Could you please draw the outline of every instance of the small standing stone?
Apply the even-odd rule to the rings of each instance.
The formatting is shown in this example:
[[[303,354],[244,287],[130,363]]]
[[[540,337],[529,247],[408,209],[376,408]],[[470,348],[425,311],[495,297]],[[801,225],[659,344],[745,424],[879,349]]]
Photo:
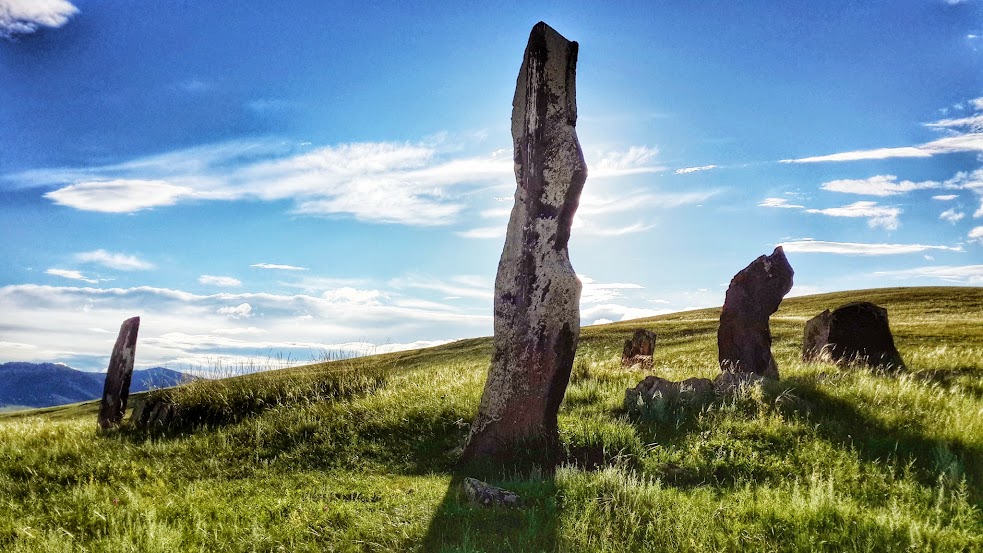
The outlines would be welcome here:
[[[652,367],[652,360],[656,343],[657,336],[654,332],[643,329],[636,329],[633,334],[632,338],[626,340],[623,350],[622,362],[622,366],[629,367],[639,365],[644,369]]]
[[[479,407],[461,458],[465,462],[481,458],[513,461],[518,453],[535,452],[545,464],[554,461],[560,452],[557,415],[569,381],[580,331],[579,301],[582,286],[570,263],[567,246],[576,209],[588,173],[575,128],[577,117],[575,82],[578,47],[541,21],[532,28],[517,81],[512,114],[512,130],[517,190],[495,282],[493,357]]]
[[[869,302],[854,302],[839,307],[831,313],[827,311],[807,322],[803,344],[803,359],[809,360],[820,358],[819,353],[825,352],[830,360],[838,364],[858,363],[889,370],[904,370],[905,364],[895,345],[889,325],[887,309]]]
[[[98,420],[99,426],[103,429],[107,429],[120,423],[126,408],[134,365],[136,344],[140,321],[140,317],[133,317],[123,322],[111,356],[107,372]]]
[[[792,287],[794,273],[785,256],[783,248],[779,245],[770,256],[760,256],[733,278],[726,293],[718,330],[718,354],[721,370],[729,372],[753,373],[772,378],[779,378],[778,368],[771,352],[772,339],[769,324],[769,317],[776,312],[782,300]]]

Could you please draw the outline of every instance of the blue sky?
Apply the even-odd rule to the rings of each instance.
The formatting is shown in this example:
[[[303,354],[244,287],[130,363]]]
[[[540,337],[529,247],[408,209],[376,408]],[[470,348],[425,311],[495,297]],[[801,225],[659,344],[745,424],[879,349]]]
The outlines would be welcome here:
[[[103,371],[119,326],[126,317],[142,315],[138,367],[263,367],[310,360],[327,351],[373,352],[491,334],[493,282],[514,190],[509,119],[515,80],[530,27],[542,19],[580,46],[578,74],[579,135],[590,169],[570,244],[571,261],[584,282],[583,325],[721,304],[729,279],[752,260],[782,243],[796,272],[792,295],[883,286],[983,285],[983,4],[977,0],[853,2],[644,2],[386,3],[303,1],[134,2],[105,0],[0,0],[0,277],[0,361],[53,361]]]

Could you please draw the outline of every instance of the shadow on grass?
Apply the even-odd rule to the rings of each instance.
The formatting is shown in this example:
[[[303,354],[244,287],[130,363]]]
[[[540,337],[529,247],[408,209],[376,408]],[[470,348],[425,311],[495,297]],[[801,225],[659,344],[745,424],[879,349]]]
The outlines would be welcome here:
[[[474,476],[482,471],[471,473],[459,468],[454,473],[446,494],[437,509],[418,550],[428,552],[459,552],[554,551],[558,549],[558,517],[557,490],[552,476],[540,477],[534,474],[523,477],[519,475],[496,479],[485,476],[489,483],[517,493],[523,501],[518,508],[474,506],[468,503],[463,491],[463,482],[466,476]]]
[[[945,387],[957,387],[961,388],[968,393],[978,398],[983,398],[983,370],[974,366],[967,366],[950,369],[924,370],[912,373],[913,378],[938,384]]]
[[[884,463],[889,460],[898,460],[897,466],[911,465],[917,478],[925,485],[933,485],[942,477],[955,481],[966,477],[971,500],[978,507],[983,507],[983,449],[960,442],[955,442],[929,437],[921,433],[917,427],[902,427],[890,426],[858,409],[854,403],[831,395],[819,388],[813,380],[793,378],[787,380],[793,392],[800,400],[797,405],[791,407],[792,415],[805,416],[814,424],[819,435],[828,441],[853,450],[865,461],[873,463]]]

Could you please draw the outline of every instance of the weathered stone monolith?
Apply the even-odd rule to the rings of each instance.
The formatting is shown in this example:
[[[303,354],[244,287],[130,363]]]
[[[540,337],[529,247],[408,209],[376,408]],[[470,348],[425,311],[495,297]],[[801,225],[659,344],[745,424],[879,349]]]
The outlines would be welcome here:
[[[785,256],[783,248],[779,245],[770,256],[760,256],[733,278],[726,293],[718,330],[718,356],[721,370],[736,373],[752,373],[771,378],[779,378],[778,368],[771,352],[772,339],[768,319],[778,308],[782,300],[792,287],[793,271]]]
[[[557,412],[568,384],[579,335],[579,302],[581,285],[570,263],[567,248],[572,222],[588,172],[575,130],[577,116],[575,82],[578,43],[567,40],[541,21],[532,28],[519,73],[513,102],[512,129],[517,190],[495,284],[493,357],[478,412],[462,455],[462,461],[485,459],[508,461],[533,452],[547,463],[558,452]]]
[[[895,345],[889,325],[887,310],[870,302],[856,302],[842,305],[830,313],[828,310],[807,322],[803,346],[803,360],[822,359],[820,352],[830,360],[838,364],[859,364],[889,370],[901,370],[906,367]]]
[[[643,369],[651,368],[653,364],[653,355],[657,337],[655,333],[651,331],[643,329],[636,329],[633,334],[632,338],[626,340],[623,350],[622,361],[622,366],[627,367],[631,367],[638,366]]]
[[[103,429],[107,429],[118,424],[122,420],[126,407],[134,365],[136,345],[140,321],[140,317],[134,317],[124,321],[122,325],[109,362],[98,420],[99,426]]]

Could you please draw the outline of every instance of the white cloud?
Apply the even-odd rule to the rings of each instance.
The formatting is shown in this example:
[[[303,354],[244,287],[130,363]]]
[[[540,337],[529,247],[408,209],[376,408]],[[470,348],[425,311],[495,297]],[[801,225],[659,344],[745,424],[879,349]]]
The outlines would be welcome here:
[[[581,319],[585,326],[592,324],[598,324],[597,321],[622,321],[640,318],[650,317],[674,312],[676,310],[670,309],[651,309],[631,307],[610,303],[604,303],[581,310]]]
[[[914,182],[906,180],[898,182],[898,177],[891,175],[878,175],[865,179],[847,179],[830,181],[822,184],[821,188],[828,191],[852,194],[879,196],[890,196],[902,194],[916,190],[938,188],[942,185],[934,181]]]
[[[253,316],[251,304],[247,303],[242,303],[237,306],[228,306],[217,309],[218,314],[224,315],[232,319],[238,319],[247,318]]]
[[[649,225],[639,222],[624,226],[610,227],[602,226],[586,220],[579,216],[574,219],[572,227],[577,235],[602,236],[621,236],[645,231],[654,227],[654,225]]]
[[[457,232],[457,235],[464,238],[481,239],[494,239],[505,238],[507,227],[506,223],[501,225],[495,226],[479,227]]]
[[[942,201],[950,201],[955,199],[959,196],[955,194],[948,194],[946,195],[941,195],[933,196],[932,198],[933,200]]]
[[[595,192],[585,192],[582,196],[577,212],[577,216],[587,216],[606,215],[654,208],[661,209],[671,209],[687,205],[698,204],[718,194],[719,190],[713,190],[677,193],[671,192],[655,192],[644,190],[628,190],[620,189],[617,194],[602,194]]]
[[[896,147],[894,148],[880,148],[869,150],[858,150],[826,155],[809,157],[794,159],[785,159],[779,161],[782,163],[806,163],[886,159],[893,158],[923,158],[932,157],[931,153],[918,147]]]
[[[958,212],[954,207],[941,213],[938,219],[954,224],[964,218],[965,214],[961,212]]]
[[[965,152],[983,152],[983,133],[972,132],[974,133],[960,134],[940,139],[917,146],[872,149],[851,151],[833,154],[795,159],[785,159],[779,161],[782,163],[807,163],[870,160],[875,160],[897,158],[926,158],[941,154]]]
[[[173,204],[190,199],[228,201],[252,198],[268,201],[294,200],[294,213],[313,215],[347,215],[363,221],[427,226],[453,223],[462,208],[460,199],[466,188],[504,182],[514,184],[512,159],[481,157],[450,159],[433,145],[383,142],[342,144],[311,149],[272,141],[236,141],[184,149],[112,165],[82,168],[40,169],[5,176],[21,186],[60,186],[45,196],[58,203],[79,209],[107,212],[129,212]]]
[[[761,207],[795,209],[801,209],[805,207],[804,205],[794,204],[790,204],[788,200],[784,198],[766,198],[757,206]]]
[[[900,224],[898,217],[902,212],[901,208],[884,206],[879,206],[876,202],[868,201],[859,201],[852,204],[840,207],[821,209],[807,209],[806,213],[821,214],[834,217],[868,218],[868,225],[872,228],[882,227],[887,230],[896,230]]]
[[[378,290],[361,290],[350,287],[344,287],[326,291],[322,293],[321,297],[330,303],[356,305],[380,305],[380,300],[384,295]]]
[[[492,301],[494,294],[494,283],[489,279],[473,275],[459,275],[453,276],[447,281],[421,275],[410,275],[410,276],[392,279],[388,284],[397,289],[414,289],[434,291],[449,296],[479,300],[486,303]]]
[[[978,169],[971,172],[964,171],[960,171],[950,179],[946,180],[943,184],[945,188],[956,189],[971,190],[979,194],[983,194],[983,169]]]
[[[678,175],[687,174],[695,172],[704,171],[713,169],[717,168],[717,165],[711,165],[681,168],[676,170],[674,174]]]
[[[931,123],[924,125],[931,128],[941,129],[966,128],[974,132],[983,132],[983,114],[977,114],[969,117],[946,119]]]
[[[118,253],[107,252],[106,250],[99,249],[88,252],[82,252],[75,254],[75,259],[80,262],[85,263],[96,263],[112,269],[127,271],[136,270],[147,270],[152,269],[154,265],[135,256]]]
[[[489,301],[466,312],[430,302],[408,307],[414,298],[390,299],[386,292],[376,304],[335,303],[317,295],[286,295],[263,293],[220,293],[201,295],[175,290],[148,287],[124,288],[67,287],[30,285],[0,286],[0,313],[4,313],[4,342],[32,345],[33,349],[0,346],[0,359],[24,361],[63,361],[74,367],[92,370],[105,367],[116,334],[92,334],[91,328],[118,328],[121,321],[138,314],[143,317],[138,367],[167,366],[180,369],[182,364],[209,364],[220,359],[256,362],[259,369],[269,365],[261,361],[287,355],[295,365],[356,340],[367,343],[366,350],[395,348],[404,343],[420,347],[462,337],[491,334],[490,287],[486,289]],[[468,289],[465,277],[456,285]]]
[[[512,211],[512,207],[493,208],[482,210],[479,215],[483,218],[495,219],[508,218]]]
[[[591,323],[589,325],[585,325],[585,326],[598,325],[609,324],[613,322],[615,322],[614,321],[604,318],[600,318],[595,320]]]
[[[265,333],[268,331],[252,326],[245,328],[217,328],[211,331],[212,333],[222,335],[256,335]]]
[[[645,287],[635,283],[599,283],[589,276],[581,275],[577,275],[582,284],[581,301],[581,305],[609,302],[622,296],[622,290],[639,290]]]
[[[54,268],[46,269],[45,273],[51,275],[69,279],[82,281],[93,284],[100,282],[99,279],[88,278],[76,270],[69,270]]]
[[[943,154],[963,152],[983,152],[983,103],[975,99],[970,101],[977,113],[967,117],[945,119],[925,124],[926,127],[947,132],[948,136],[919,145],[847,151],[833,154],[781,160],[782,163],[806,163],[890,159],[891,158],[924,158]]]
[[[894,277],[900,279],[921,278],[941,280],[947,282],[974,285],[983,285],[983,265],[969,265],[967,266],[930,266],[901,270],[876,272],[875,275]]]
[[[971,242],[975,242],[983,245],[983,226],[978,226],[969,231],[968,237]]]
[[[260,263],[250,265],[250,267],[271,270],[298,271],[307,271],[308,268],[296,266],[282,264]]]
[[[198,279],[199,284],[225,287],[238,287],[242,284],[240,280],[233,277],[208,275],[201,275]]]
[[[822,253],[852,255],[863,255],[872,256],[917,253],[932,250],[954,251],[959,252],[964,251],[960,246],[952,247],[936,245],[864,243],[834,242],[808,239],[801,239],[779,243],[778,246],[782,246],[787,253]]]
[[[0,0],[0,37],[11,37],[17,34],[31,34],[41,27],[57,28],[63,26],[71,17],[79,12],[77,8],[66,0]]]
[[[120,180],[79,182],[44,194],[44,196],[58,204],[81,210],[111,213],[127,213],[155,207],[173,205],[181,198],[194,196],[193,190],[185,187],[176,186],[164,181],[155,180],[121,179]]]
[[[596,162],[588,164],[588,172],[589,178],[598,178],[615,177],[636,174],[659,172],[664,171],[665,167],[651,164],[651,162],[659,153],[657,148],[650,148],[646,146],[632,146],[625,152],[606,152]]]

